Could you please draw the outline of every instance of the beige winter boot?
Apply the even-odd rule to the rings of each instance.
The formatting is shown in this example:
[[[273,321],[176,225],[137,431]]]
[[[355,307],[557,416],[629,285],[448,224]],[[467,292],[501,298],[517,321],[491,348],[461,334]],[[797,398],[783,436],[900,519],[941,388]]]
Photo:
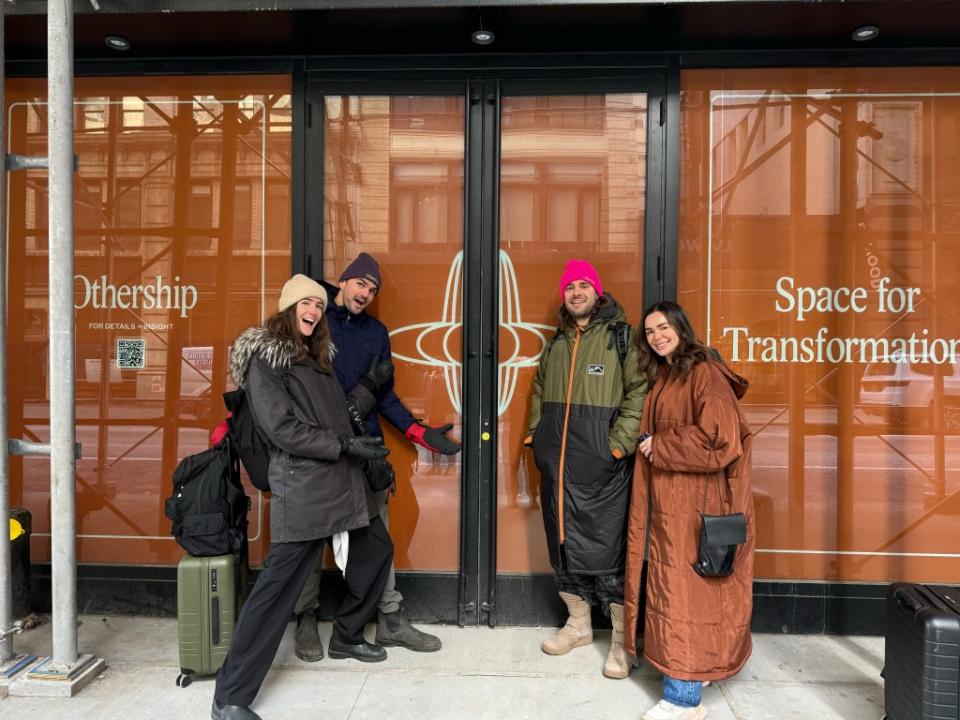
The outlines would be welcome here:
[[[590,603],[574,594],[563,592],[558,594],[567,606],[569,615],[565,625],[554,635],[542,643],[542,650],[546,653],[553,655],[565,655],[574,648],[589,645],[593,640]]]
[[[603,673],[606,677],[616,679],[624,679],[629,675],[630,663],[623,644],[624,634],[623,614],[624,610],[623,605],[611,603],[609,607],[612,626],[611,645],[603,669]]]

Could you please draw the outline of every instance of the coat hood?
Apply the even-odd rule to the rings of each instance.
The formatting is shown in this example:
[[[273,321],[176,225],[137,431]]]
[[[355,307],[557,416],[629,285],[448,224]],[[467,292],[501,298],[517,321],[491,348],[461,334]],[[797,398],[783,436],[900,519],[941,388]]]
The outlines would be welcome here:
[[[253,355],[259,354],[273,369],[288,368],[298,356],[296,344],[292,340],[275,336],[264,326],[250,327],[240,334],[233,344],[230,353],[229,361],[230,373],[236,385],[243,388]]]
[[[626,314],[622,307],[614,297],[608,292],[604,292],[602,296],[606,301],[599,309],[590,321],[587,327],[597,324],[620,321],[626,322]],[[574,329],[572,323],[564,323],[561,327],[565,333],[572,333]]]
[[[325,280],[320,280],[319,282],[327,292],[329,301],[329,305],[333,305],[335,297],[339,294],[340,290],[339,284],[335,284]]]
[[[747,380],[730,369],[722,359],[718,359],[714,364],[717,368],[724,376],[727,381],[730,385],[735,395],[738,400],[743,398],[749,386],[749,382]]]

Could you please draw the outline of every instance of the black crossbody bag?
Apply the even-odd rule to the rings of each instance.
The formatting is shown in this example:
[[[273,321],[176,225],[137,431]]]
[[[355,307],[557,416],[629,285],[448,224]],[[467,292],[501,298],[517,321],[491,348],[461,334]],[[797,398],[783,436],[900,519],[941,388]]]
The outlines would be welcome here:
[[[746,542],[746,521],[743,513],[735,513],[719,515],[705,515],[709,479],[705,479],[704,497],[701,512],[702,521],[699,540],[698,559],[693,565],[695,572],[704,577],[724,577],[732,575],[737,546]],[[720,494],[721,512],[723,508],[723,499],[718,480],[718,494]]]

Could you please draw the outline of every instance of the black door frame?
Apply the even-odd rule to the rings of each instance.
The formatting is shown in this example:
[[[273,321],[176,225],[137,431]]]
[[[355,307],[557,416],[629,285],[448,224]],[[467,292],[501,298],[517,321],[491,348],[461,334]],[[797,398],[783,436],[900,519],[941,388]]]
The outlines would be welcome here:
[[[432,593],[433,616],[453,619],[462,626],[519,622],[552,616],[551,593],[530,594],[496,572],[497,550],[497,314],[499,251],[499,118],[501,96],[629,92],[646,93],[648,101],[646,191],[644,239],[644,305],[676,293],[676,266],[677,200],[675,189],[679,187],[679,70],[668,61],[648,67],[569,66],[565,57],[563,66],[518,67],[508,62],[489,67],[431,68],[426,81],[422,68],[355,69],[306,66],[306,72],[294,74],[294,113],[303,123],[302,143],[294,146],[294,178],[302,181],[294,191],[294,204],[302,209],[301,242],[293,244],[303,250],[293,257],[294,270],[323,276],[323,205],[324,171],[323,104],[325,95],[458,95],[465,99],[463,278],[463,446],[460,489],[460,558],[454,600],[450,581],[436,584],[426,592],[409,587],[420,573],[407,574],[402,587],[419,595]],[[517,589],[525,596],[522,604],[511,601]],[[438,606],[456,602],[455,614]],[[509,600],[498,606],[498,591]],[[520,576],[521,587],[529,576]]]

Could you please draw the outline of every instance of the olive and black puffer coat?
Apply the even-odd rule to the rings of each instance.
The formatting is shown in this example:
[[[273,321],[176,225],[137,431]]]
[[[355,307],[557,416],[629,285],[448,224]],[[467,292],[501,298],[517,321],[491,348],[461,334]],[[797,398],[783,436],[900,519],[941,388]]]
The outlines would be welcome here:
[[[633,331],[622,369],[614,335],[615,326],[626,321],[623,309],[607,292],[604,303],[586,328],[564,327],[544,352],[534,384],[528,436],[532,436],[534,457],[541,476],[540,496],[550,560],[553,568],[579,574],[604,575],[622,572],[625,560],[626,526],[633,461],[647,384],[638,372],[637,350]]]
[[[270,503],[271,541],[275,543],[295,542],[327,537],[339,532],[368,526],[371,518],[378,514],[376,503],[367,486],[362,467],[357,459],[342,454],[342,437],[352,435],[353,430],[343,391],[333,371],[323,371],[312,358],[298,358],[293,341],[273,335],[266,327],[255,327],[242,332],[233,345],[230,357],[230,370],[234,381],[246,391],[255,423],[271,445],[268,479],[272,495]],[[375,398],[360,385],[351,395],[363,414],[371,409]]]

